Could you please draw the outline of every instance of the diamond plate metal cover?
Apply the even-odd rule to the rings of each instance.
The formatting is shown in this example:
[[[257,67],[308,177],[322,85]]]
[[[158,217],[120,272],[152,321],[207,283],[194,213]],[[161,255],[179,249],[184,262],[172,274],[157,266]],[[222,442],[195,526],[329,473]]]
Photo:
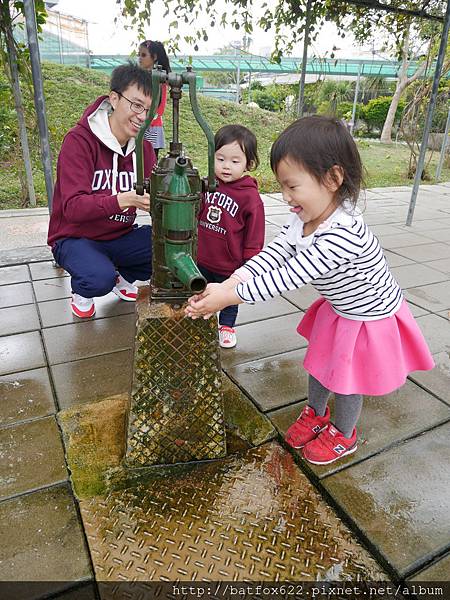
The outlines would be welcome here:
[[[80,501],[81,511],[96,575],[97,581],[283,581],[334,580],[372,581],[389,579],[370,555],[357,541],[294,463],[292,456],[274,442],[232,457],[214,462],[150,470],[154,475],[148,474],[104,496]]]
[[[138,317],[135,348],[132,392],[128,426],[126,461],[129,466],[140,466],[184,462],[222,457],[226,453],[223,407],[221,392],[221,376],[216,319],[204,320],[193,320],[184,316],[183,310],[164,303],[147,303],[143,301],[138,304]]]

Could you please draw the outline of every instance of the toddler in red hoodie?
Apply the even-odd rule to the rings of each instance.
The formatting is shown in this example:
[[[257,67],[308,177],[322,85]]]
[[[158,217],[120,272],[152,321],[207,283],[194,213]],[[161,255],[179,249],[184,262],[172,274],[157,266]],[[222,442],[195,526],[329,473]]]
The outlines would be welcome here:
[[[250,130],[240,125],[228,125],[221,128],[215,135],[215,174],[218,180],[217,191],[204,194],[199,214],[198,241],[198,255],[197,260],[199,268],[209,283],[221,283],[249,259],[260,252],[264,243],[264,207],[259,194],[256,180],[244,173],[257,167],[259,163],[256,138]],[[233,348],[236,344],[236,333],[234,327],[238,312],[238,305],[225,307],[219,314],[219,345],[224,348]]]

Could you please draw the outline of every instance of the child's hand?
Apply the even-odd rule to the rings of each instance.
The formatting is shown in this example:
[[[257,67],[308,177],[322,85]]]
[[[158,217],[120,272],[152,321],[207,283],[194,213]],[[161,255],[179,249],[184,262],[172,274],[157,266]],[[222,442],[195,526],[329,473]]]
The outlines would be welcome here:
[[[208,319],[215,313],[230,305],[243,302],[236,294],[235,289],[223,284],[212,283],[207,285],[205,291],[201,294],[193,296],[188,300],[188,305],[185,310],[186,315],[194,319],[201,317]]]

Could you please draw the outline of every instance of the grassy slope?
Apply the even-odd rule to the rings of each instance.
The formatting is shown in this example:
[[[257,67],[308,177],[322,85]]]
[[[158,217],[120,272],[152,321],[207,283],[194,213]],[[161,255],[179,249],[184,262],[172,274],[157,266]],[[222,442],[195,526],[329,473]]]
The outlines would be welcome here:
[[[108,90],[108,77],[103,74],[76,67],[67,67],[48,63],[43,65],[44,84],[51,141],[55,167],[57,154],[65,133],[77,122],[85,107],[97,97]],[[258,109],[254,109],[200,96],[199,103],[203,114],[214,131],[227,123],[240,123],[249,127],[257,135],[261,165],[255,173],[262,191],[274,191],[278,187],[269,166],[270,146],[279,133],[288,123],[284,116]],[[360,142],[360,150],[368,173],[367,178],[368,187],[411,184],[405,176],[409,151],[403,146],[384,146],[377,143]],[[206,146],[204,136],[192,115],[187,96],[181,102],[180,137],[188,154],[199,168],[202,175],[206,175]],[[19,145],[15,152],[0,159],[0,208],[16,208],[21,206],[19,177],[21,165]],[[35,126],[31,125],[35,184],[39,205],[46,205],[44,180],[40,164]],[[167,109],[165,121],[166,139],[171,140],[171,108]],[[444,168],[442,179],[450,179],[450,168]],[[436,164],[438,157],[435,153],[432,165]],[[434,174],[435,166],[429,172]],[[27,98],[28,105],[33,100]]]

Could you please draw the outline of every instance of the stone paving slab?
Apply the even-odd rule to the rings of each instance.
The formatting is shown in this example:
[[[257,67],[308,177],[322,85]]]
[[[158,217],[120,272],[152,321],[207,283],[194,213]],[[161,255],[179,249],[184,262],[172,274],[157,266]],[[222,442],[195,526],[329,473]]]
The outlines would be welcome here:
[[[154,472],[126,482],[124,486],[110,491],[107,495],[79,501],[97,578],[104,581],[119,580],[123,581],[198,580],[216,581],[339,580],[386,580],[387,576],[326,504],[308,480],[296,467],[291,456],[277,444],[269,443],[240,455],[206,464],[191,465],[188,469],[166,469],[163,476]]]
[[[450,553],[448,555],[442,558],[427,568],[421,571],[416,575],[407,579],[410,581],[447,582],[449,581],[450,565]]]
[[[435,368],[430,371],[418,371],[411,373],[409,377],[425,389],[429,391],[443,401],[450,405],[450,352],[441,352],[433,356],[436,364]]]
[[[402,578],[430,561],[433,557],[442,553],[450,544],[447,527],[442,524],[447,523],[450,509],[450,496],[447,491],[450,478],[450,449],[448,443],[450,432],[450,424],[445,424],[437,428],[378,455],[372,459],[346,469],[323,480],[323,485],[342,509],[346,511],[371,543],[375,545]]]
[[[283,294],[283,297],[287,299],[302,310],[307,310],[314,301],[321,297],[312,285],[309,284],[304,287],[287,292]]]
[[[255,404],[264,412],[272,410],[303,399],[307,397],[307,389],[308,373],[302,368],[302,363],[306,350],[304,349],[285,353],[275,356],[231,367],[226,369],[227,374],[250,396]]]
[[[55,267],[53,261],[47,261],[43,262],[33,263],[29,265],[31,274],[31,278],[34,280],[47,279],[59,277],[68,277],[69,275],[63,268],[59,267]]]
[[[33,303],[34,302],[33,289],[31,283],[25,282],[21,283],[1,286],[0,291],[0,309],[15,306]]]
[[[0,336],[2,336],[31,331],[38,330],[40,329],[40,323],[37,308],[35,304],[28,304],[24,305],[0,309]]]
[[[6,375],[0,377],[0,427],[33,419],[47,416],[56,412],[56,407],[53,398],[52,390],[47,370],[44,367],[39,369],[33,370]]]
[[[50,365],[68,362],[97,355],[107,354],[117,351],[131,348],[134,344],[135,324],[135,315],[131,314],[77,323],[48,328],[43,330],[44,341]]]
[[[404,295],[409,300],[415,304],[432,312],[437,312],[446,310],[450,310],[450,281],[446,281],[444,282],[416,287],[406,291]]]
[[[70,299],[66,298],[38,303],[39,312],[42,320],[42,326],[45,328],[68,324],[92,321],[98,319],[115,316],[133,313],[135,312],[135,303],[120,300],[114,293],[110,292],[109,294],[95,299],[95,315],[89,319],[85,319],[81,320],[72,313],[70,305]]]
[[[431,314],[427,310],[415,305],[411,302],[407,302],[412,314],[415,318],[426,314]]]
[[[306,346],[306,340],[295,331],[299,321],[299,316],[297,312],[293,314],[274,318],[267,321],[265,328],[258,322],[239,326],[237,330],[238,346],[232,349],[221,349],[221,357],[222,367],[226,368],[238,364],[281,353]]]
[[[120,394],[128,393],[131,388],[132,362],[132,350],[124,350],[117,352],[51,366],[51,371],[58,403],[61,409],[66,409],[78,405],[97,401]]]
[[[237,325],[241,325],[252,322],[290,314],[296,312],[300,316],[300,312],[297,307],[293,305],[285,299],[281,297],[277,297],[268,302],[260,302],[253,305],[245,304],[239,305],[239,309],[237,321],[236,320]],[[270,328],[270,323],[266,325]]]
[[[53,257],[50,248],[44,245],[40,245],[40,246],[16,248],[11,250],[0,250],[0,266],[20,265],[26,263],[38,262],[51,260]]]
[[[398,253],[417,262],[422,262],[433,261],[448,258],[450,258],[450,245],[440,242],[436,242],[431,244],[422,244],[419,246],[407,246],[396,249]]]
[[[442,259],[434,261],[427,262],[427,266],[434,269],[442,272],[446,274],[448,279],[450,275],[450,258],[444,258],[446,259]]]
[[[383,248],[392,249],[396,250],[397,253],[408,258],[415,259],[409,255],[407,251],[418,246],[429,245],[431,240],[423,235],[419,235],[414,233],[404,233],[400,232],[393,235],[386,235],[378,236]],[[416,255],[420,255],[420,248],[416,251]],[[402,251],[406,249],[405,253]]]
[[[67,587],[67,581],[91,580],[92,576],[88,554],[85,546],[83,533],[78,517],[74,501],[68,485],[64,484],[5,501],[0,504],[0,580],[5,581],[34,581],[55,582],[48,585],[47,592],[56,592]]]
[[[322,478],[362,460],[377,453],[393,444],[415,435],[440,423],[450,420],[450,411],[446,405],[413,383],[408,381],[403,387],[386,396],[365,396],[363,408],[358,427],[358,451],[338,462],[323,466],[313,465],[305,461],[304,466],[318,477]],[[288,428],[298,417],[305,403],[303,402],[272,412],[268,416],[283,436]],[[333,419],[334,411],[334,400],[330,399],[330,407]],[[302,451],[294,451],[300,455]],[[387,479],[392,482],[396,480]]]
[[[407,289],[412,287],[421,286],[428,284],[440,282],[447,280],[447,275],[424,264],[419,264],[415,263],[413,264],[400,266],[391,268],[392,273],[402,289]]]
[[[40,333],[38,331],[0,337],[0,375],[22,371],[46,366],[46,360],[44,354]]]
[[[11,284],[26,282],[30,280],[30,274],[27,265],[17,265],[19,266],[4,267],[0,269],[0,285]]]
[[[0,429],[0,455],[2,459],[0,463],[0,500],[29,491],[59,483],[69,478],[65,462],[63,445],[58,427],[54,417],[47,417],[38,420]]]
[[[69,298],[71,295],[71,282],[70,278],[58,277],[60,278],[53,278],[33,281],[33,286],[37,301],[39,302],[64,298]]]
[[[449,321],[435,314],[430,314],[421,316],[416,319],[427,341],[429,347],[432,354],[436,354],[445,351],[450,353],[450,325]]]
[[[394,249],[393,251],[387,250],[383,250],[388,263],[391,268],[405,265],[409,264],[413,264],[415,263],[411,260],[398,254]]]
[[[450,240],[450,228],[441,229],[435,229],[427,230],[426,233],[426,237],[427,237],[436,241],[443,242],[447,242],[447,244]]]

